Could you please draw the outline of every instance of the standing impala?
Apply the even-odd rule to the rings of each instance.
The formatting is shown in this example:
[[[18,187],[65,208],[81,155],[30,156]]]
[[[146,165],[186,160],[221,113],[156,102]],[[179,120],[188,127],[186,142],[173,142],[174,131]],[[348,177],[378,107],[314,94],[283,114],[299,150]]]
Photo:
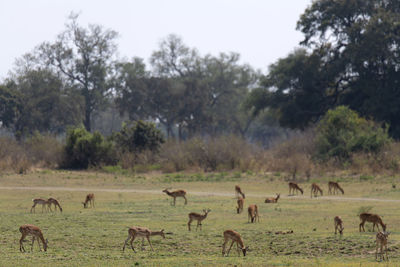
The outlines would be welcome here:
[[[168,189],[163,189],[165,190],[161,191],[165,193],[169,196],[173,197],[173,206],[175,206],[176,202],[176,198],[179,197],[181,197],[185,199],[185,205],[187,204],[186,193],[186,191],[184,190],[171,191],[173,192],[168,191]]]
[[[203,210],[204,214],[202,215],[198,213],[193,212],[188,214],[189,219],[188,226],[188,230],[191,231],[191,224],[193,220],[197,220],[197,224],[196,229],[197,232],[197,229],[200,225],[200,230],[202,230],[202,226],[201,222],[206,218],[208,214],[211,210],[209,209],[205,210],[205,209]]]
[[[383,231],[386,231],[386,226],[383,222],[380,216],[375,214],[367,213],[362,213],[359,215],[361,222],[359,226],[359,230],[361,233],[361,227],[365,233],[365,229],[364,226],[365,222],[372,222],[373,224],[373,232],[374,230],[375,224],[377,227],[379,232],[379,223],[382,227]]]
[[[19,231],[20,231],[22,235],[19,242],[20,246],[20,250],[21,252],[25,252],[25,247],[24,249],[23,243],[25,240],[26,236],[30,235],[32,237],[31,252],[33,249],[33,247],[35,239],[37,239],[38,247],[39,245],[39,249],[41,252],[40,241],[44,244],[43,245],[44,251],[47,251],[47,246],[48,242],[47,238],[46,241],[43,236],[43,234],[40,228],[36,226],[28,224],[27,224],[20,226]]]
[[[337,231],[338,229],[341,236],[343,233],[344,228],[343,226],[343,222],[340,216],[335,216],[334,218],[335,234],[336,235],[337,233]]]
[[[277,203],[279,198],[280,198],[280,194],[276,194],[277,196],[276,198],[270,197],[271,198],[266,198],[265,201],[265,203]]]
[[[242,191],[239,185],[236,185],[235,187],[235,191],[237,198],[239,195],[239,194],[243,197],[241,198],[245,198],[245,195]]]
[[[47,209],[49,205],[49,204],[48,200],[40,198],[36,198],[38,199],[32,199],[33,203],[33,207],[32,205],[30,212],[32,213],[32,209],[33,210],[35,214],[35,209],[36,205],[40,204],[41,206],[42,204],[42,214],[44,209],[47,211]]]
[[[333,193],[334,194],[338,193],[338,191],[341,191],[342,194],[344,194],[344,190],[341,187],[337,182],[329,181],[328,184],[328,193],[331,194]]]
[[[48,201],[48,206],[50,210],[51,211],[52,211],[51,206],[53,204],[56,212],[58,206],[59,209],[61,213],[62,212],[62,208],[58,201],[57,200],[53,198],[49,198]]]
[[[123,248],[123,252],[129,240],[130,240],[131,247],[134,252],[136,252],[133,246],[133,242],[137,236],[142,238],[142,247],[143,249],[144,242],[144,238],[146,238],[150,246],[152,251],[154,251],[154,250],[150,241],[150,236],[160,235],[161,236],[165,239],[164,229],[163,229],[159,231],[152,231],[147,228],[143,227],[130,227],[128,231],[128,238],[126,239]]]
[[[237,212],[238,214],[242,212],[243,210],[244,202],[244,198],[240,197],[238,197],[237,203],[238,207],[237,208]]]
[[[224,242],[222,246],[222,255],[224,256],[228,256],[231,249],[234,243],[238,244],[237,245],[237,250],[239,257],[240,255],[240,249],[242,252],[244,257],[245,256],[248,249],[248,247],[245,247],[244,244],[243,240],[238,232],[231,230],[225,230],[223,234],[224,238]],[[229,241],[233,241],[232,242],[226,254],[225,255],[226,250],[226,245]]]
[[[378,232],[376,236],[376,254],[375,252],[376,259],[377,261],[378,247],[380,248],[380,258],[382,261],[382,258],[385,259],[384,255],[383,254],[383,248],[385,248],[386,258],[386,260],[388,260],[387,251],[387,241],[389,233],[384,231],[382,232]]]
[[[257,218],[259,223],[259,216],[258,209],[257,205],[253,204],[255,205],[250,205],[248,208],[248,221],[249,223],[251,219],[251,223],[256,222]]]
[[[91,193],[87,195],[85,201],[86,202],[82,202],[84,208],[88,208],[88,203],[89,203],[91,207],[95,207],[94,203],[95,199],[95,197],[93,193]]]
[[[302,195],[303,193],[303,189],[299,187],[297,183],[293,182],[289,182],[289,195],[290,195],[292,191],[294,196],[294,194],[295,190],[297,194],[297,191],[300,191]]]
[[[314,193],[314,197],[317,197],[318,193],[319,192],[322,197],[323,193],[323,192],[321,188],[315,183],[314,182],[311,186],[311,199]]]

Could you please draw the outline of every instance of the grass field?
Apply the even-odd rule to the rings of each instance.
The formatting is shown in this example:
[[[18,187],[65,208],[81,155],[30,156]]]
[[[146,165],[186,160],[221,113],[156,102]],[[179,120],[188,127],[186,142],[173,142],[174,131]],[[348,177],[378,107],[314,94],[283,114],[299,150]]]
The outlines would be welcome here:
[[[137,175],[88,172],[53,171],[46,170],[23,175],[1,175],[0,180],[0,248],[1,252],[0,266],[79,266],[191,266],[195,265],[294,266],[400,266],[400,215],[399,211],[400,190],[392,186],[400,182],[399,178],[331,178],[340,182],[346,192],[344,196],[310,198],[310,182],[318,182],[327,194],[327,177],[301,184],[305,190],[304,196],[288,197],[287,183],[277,174],[227,173],[205,174],[159,174]],[[364,208],[382,216],[391,234],[389,238],[389,264],[375,262],[375,233],[371,232],[372,225],[367,223],[365,234],[358,231],[359,219],[357,215]],[[136,253],[129,249],[122,252],[123,244],[128,235],[128,226],[144,226],[154,230],[165,229],[166,239],[156,236],[151,239],[155,252],[151,251],[146,242],[144,251],[140,250],[140,240],[135,241]],[[30,242],[25,243],[28,253],[19,253],[19,226],[23,224],[34,224],[40,227],[49,242],[48,252],[39,252],[35,243],[34,252],[30,252]],[[251,248],[246,257],[238,257],[234,249],[228,257],[222,257],[221,248],[223,241],[222,232],[227,229],[233,229],[241,234],[245,244]],[[37,208],[36,214],[29,213],[33,198],[51,196],[59,199],[64,209],[63,213],[41,213],[41,207]],[[187,232],[188,212],[199,212],[206,208],[211,208],[208,218],[203,223],[203,231],[195,231]],[[183,199],[178,198],[176,207],[170,205],[172,199],[161,192],[165,187],[187,190],[188,205],[183,205]],[[246,194],[245,211],[241,214],[235,214],[234,184],[240,184]],[[260,212],[260,223],[247,223],[247,208],[248,204],[257,204]],[[334,215],[340,215],[344,222],[344,233],[342,237],[334,235],[333,221]],[[81,203],[89,192],[96,193],[95,209],[84,209]],[[264,204],[265,197],[274,195],[279,192],[283,198],[277,204]],[[281,235],[275,232],[293,230],[292,234]]]

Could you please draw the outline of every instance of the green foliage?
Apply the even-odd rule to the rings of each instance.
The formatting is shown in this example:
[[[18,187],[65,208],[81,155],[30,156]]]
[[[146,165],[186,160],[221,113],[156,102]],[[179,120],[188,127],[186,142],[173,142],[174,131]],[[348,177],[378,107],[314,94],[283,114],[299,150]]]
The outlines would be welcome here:
[[[64,167],[78,169],[85,169],[92,166],[98,166],[102,164],[115,164],[116,158],[114,149],[111,142],[106,141],[102,135],[97,132],[91,133],[87,131],[83,128],[76,128],[68,130],[66,139]]]
[[[378,126],[373,122],[360,117],[358,114],[347,107],[343,106],[340,106],[333,110],[329,110],[317,126],[316,147],[316,157],[323,160],[334,158],[341,160],[348,160],[354,152],[368,152],[377,153],[387,144],[391,141],[388,135],[387,128],[382,128]]]
[[[139,153],[146,150],[149,150],[153,152],[158,152],[161,144],[165,142],[164,137],[161,131],[156,128],[155,124],[150,122],[145,122],[140,120],[134,123],[124,124],[120,132],[114,133],[112,138],[116,143],[120,150],[126,152]]]

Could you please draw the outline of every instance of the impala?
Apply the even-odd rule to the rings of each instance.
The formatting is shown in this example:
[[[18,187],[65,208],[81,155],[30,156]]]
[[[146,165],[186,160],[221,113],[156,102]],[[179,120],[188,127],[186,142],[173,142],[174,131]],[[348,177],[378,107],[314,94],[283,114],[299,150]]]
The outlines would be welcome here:
[[[367,213],[362,213],[359,215],[361,222],[359,226],[359,230],[361,233],[361,227],[365,233],[365,231],[364,226],[365,222],[372,222],[373,224],[373,232],[374,230],[375,224],[377,227],[379,232],[379,225],[377,224],[380,224],[384,232],[385,230],[386,232],[386,226],[383,222],[380,216],[375,214]]]
[[[196,230],[197,232],[197,229],[200,225],[200,230],[202,230],[202,226],[201,222],[206,218],[208,214],[211,210],[209,209],[205,210],[205,209],[203,210],[204,214],[203,215],[198,213],[193,212],[188,214],[189,219],[188,226],[189,231],[191,231],[191,224],[193,220],[197,220],[197,225]]]
[[[300,188],[297,183],[291,182],[289,182],[289,196],[293,190],[293,195],[294,195],[295,190],[297,195],[297,191],[298,191],[302,192],[300,193],[303,194],[303,189]]]
[[[272,198],[267,198],[265,199],[265,203],[277,203],[279,198],[280,198],[280,194],[276,194],[277,196],[276,198],[270,197]]]
[[[319,192],[322,197],[323,193],[323,192],[321,188],[315,183],[314,182],[311,186],[311,199],[314,193],[314,197],[318,197],[317,196]]]
[[[131,247],[134,252],[136,252],[133,246],[133,242],[137,236],[142,238],[142,247],[143,249],[144,242],[144,238],[146,238],[150,246],[152,251],[154,251],[154,250],[150,241],[150,236],[160,235],[161,236],[165,239],[164,229],[163,229],[159,231],[152,231],[147,228],[143,227],[130,227],[128,231],[128,238],[126,239],[123,248],[123,252],[129,240],[130,240]]]
[[[343,222],[340,216],[335,216],[334,218],[335,234],[337,234],[337,231],[338,229],[341,236],[343,233],[344,228],[343,226]]]
[[[222,255],[225,256],[226,246],[227,243],[231,240],[232,242],[228,250],[226,255],[228,256],[231,249],[234,243],[238,244],[237,245],[237,250],[239,257],[240,255],[240,249],[242,252],[244,257],[245,255],[246,257],[246,252],[248,251],[248,247],[245,247],[244,244],[243,240],[238,232],[231,230],[225,230],[223,234],[224,238],[224,242],[222,246]]]
[[[337,182],[329,181],[328,184],[328,193],[331,194],[335,194],[339,191],[341,191],[343,195],[344,193],[344,191]]]
[[[387,241],[389,233],[390,232],[378,232],[376,236],[376,252],[375,256],[377,261],[378,248],[380,248],[380,260],[385,259],[385,258],[383,254],[383,248],[385,248],[386,260],[388,260],[387,249]]]
[[[243,210],[244,202],[244,198],[240,197],[238,197],[237,203],[238,207],[237,208],[237,212],[238,214],[242,212]]]
[[[87,195],[85,201],[86,202],[82,202],[84,208],[88,208],[88,204],[90,204],[91,207],[95,207],[94,203],[95,199],[95,197],[93,193],[91,193]]]
[[[179,197],[181,197],[185,199],[185,205],[187,204],[186,193],[186,191],[184,190],[171,191],[173,192],[168,191],[168,189],[163,189],[165,190],[161,191],[165,193],[169,196],[173,197],[173,203],[174,207],[176,203],[176,198]]]
[[[61,213],[62,212],[62,208],[58,201],[57,200],[53,198],[50,198],[46,201],[48,201],[48,206],[50,210],[51,211],[52,211],[51,206],[53,204],[56,212],[58,206],[59,209]]]
[[[44,251],[47,251],[47,246],[48,242],[47,238],[46,241],[43,236],[43,234],[40,228],[36,226],[28,224],[20,226],[19,231],[20,231],[22,235],[19,242],[20,246],[20,250],[21,252],[25,252],[25,247],[24,249],[23,243],[28,235],[32,236],[31,252],[33,249],[33,247],[35,239],[37,239],[38,247],[39,245],[39,249],[41,252],[40,241],[44,244],[43,245]]]
[[[32,199],[33,203],[33,204],[30,211],[32,214],[32,210],[33,210],[35,214],[35,209],[36,205],[40,204],[41,206],[42,204],[42,214],[44,209],[46,209],[47,212],[47,209],[49,205],[49,204],[48,200],[40,198],[36,198],[38,199]]]
[[[259,216],[258,209],[257,205],[253,204],[255,205],[250,205],[248,208],[248,221],[249,223],[251,219],[251,223],[256,222],[257,218],[259,223]]]
[[[238,198],[239,194],[243,197],[241,198],[245,198],[245,195],[242,191],[239,185],[236,185],[235,188],[236,195]]]

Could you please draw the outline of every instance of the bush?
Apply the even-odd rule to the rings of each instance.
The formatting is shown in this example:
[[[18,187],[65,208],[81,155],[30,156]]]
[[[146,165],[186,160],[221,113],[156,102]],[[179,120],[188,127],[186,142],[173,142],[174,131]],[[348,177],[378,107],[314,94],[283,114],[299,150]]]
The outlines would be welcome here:
[[[63,153],[63,146],[54,136],[48,135],[43,135],[36,131],[31,137],[25,140],[24,145],[27,153],[32,163],[39,167],[54,168],[59,166],[61,162]]]
[[[163,135],[160,130],[156,128],[155,124],[150,122],[145,122],[140,120],[135,123],[123,124],[121,131],[113,134],[112,138],[115,142],[120,150],[124,152],[139,153],[144,151],[149,150],[153,152],[157,152],[160,148],[161,144],[165,142]]]
[[[74,129],[69,129],[67,133],[65,152],[64,167],[78,169],[85,169],[91,166],[99,166],[103,164],[111,165],[116,164],[116,155],[113,147],[111,142],[104,140],[103,136],[98,132],[93,133],[88,132],[83,128],[76,128]]]
[[[391,142],[387,131],[389,127],[381,128],[374,123],[358,116],[358,114],[347,107],[343,106],[340,106],[333,110],[329,110],[318,124],[317,128],[316,145],[316,149],[315,158],[325,161],[334,158],[341,161],[350,159],[351,155],[356,152],[377,153],[387,144]]]

